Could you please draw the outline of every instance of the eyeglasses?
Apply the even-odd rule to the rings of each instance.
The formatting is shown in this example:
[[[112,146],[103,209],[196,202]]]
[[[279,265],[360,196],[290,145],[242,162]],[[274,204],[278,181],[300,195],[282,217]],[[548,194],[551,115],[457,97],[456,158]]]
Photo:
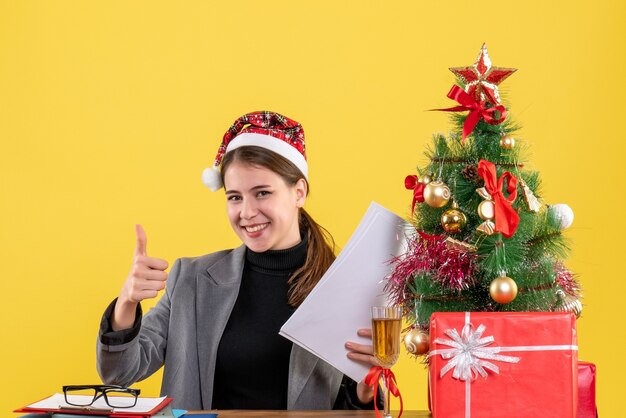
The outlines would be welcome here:
[[[63,390],[66,403],[73,406],[82,407],[92,406],[99,398],[103,398],[107,405],[113,408],[130,408],[135,406],[137,402],[137,398],[140,393],[139,389],[128,388],[114,385],[71,385],[67,386],[63,386]]]

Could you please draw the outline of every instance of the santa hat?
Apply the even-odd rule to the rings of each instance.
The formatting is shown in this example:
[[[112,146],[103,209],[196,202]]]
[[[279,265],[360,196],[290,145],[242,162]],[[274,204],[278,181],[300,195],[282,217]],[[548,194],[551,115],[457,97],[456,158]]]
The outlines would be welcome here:
[[[217,191],[223,186],[219,171],[219,167],[225,154],[237,148],[244,146],[259,146],[275,152],[293,163],[302,173],[308,181],[308,167],[306,158],[303,128],[299,123],[275,112],[261,111],[246,114],[237,119],[225,134],[218,150],[213,167],[205,169],[202,174],[203,183],[213,191]]]

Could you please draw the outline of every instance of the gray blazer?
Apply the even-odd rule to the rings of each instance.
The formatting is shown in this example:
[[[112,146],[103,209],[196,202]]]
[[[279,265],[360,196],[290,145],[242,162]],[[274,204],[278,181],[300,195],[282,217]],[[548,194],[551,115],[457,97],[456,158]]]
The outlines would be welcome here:
[[[139,334],[130,342],[119,345],[104,345],[99,334],[97,346],[97,370],[105,384],[129,385],[146,378],[165,365],[160,395],[174,398],[173,406],[191,410],[211,410],[216,356],[221,337],[238,295],[245,257],[245,245],[236,249],[217,252],[200,257],[179,259],[174,264],[169,275],[165,292],[154,308],[143,317]],[[290,356],[288,391],[288,409],[332,409],[343,377],[342,373],[314,355],[294,344]],[[251,378],[260,379],[251,372]]]

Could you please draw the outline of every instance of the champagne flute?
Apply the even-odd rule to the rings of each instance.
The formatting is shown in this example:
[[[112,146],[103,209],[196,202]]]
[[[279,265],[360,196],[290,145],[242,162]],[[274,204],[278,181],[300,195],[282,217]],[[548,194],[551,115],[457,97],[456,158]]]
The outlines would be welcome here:
[[[402,311],[401,307],[374,306],[371,309],[373,350],[376,358],[380,366],[385,369],[389,369],[395,364],[398,359],[400,350],[400,336],[402,315]],[[384,418],[391,418],[390,411],[390,398],[389,387],[381,374],[381,380],[384,385]]]

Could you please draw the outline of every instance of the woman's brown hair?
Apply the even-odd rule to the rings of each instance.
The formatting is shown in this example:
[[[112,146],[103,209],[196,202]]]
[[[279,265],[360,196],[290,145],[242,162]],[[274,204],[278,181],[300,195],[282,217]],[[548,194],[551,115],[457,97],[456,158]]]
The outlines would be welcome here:
[[[301,207],[299,213],[299,226],[301,231],[306,231],[308,243],[306,259],[304,265],[292,274],[288,282],[290,286],[288,297],[288,303],[294,307],[299,306],[316,284],[335,259],[334,250],[335,246],[333,238],[327,230],[313,220],[313,218]],[[288,186],[294,186],[300,179],[304,179],[304,175],[293,163],[281,156],[265,148],[254,146],[244,146],[235,149],[224,155],[220,171],[223,183],[225,172],[228,166],[236,161],[251,165],[268,169],[279,175]],[[307,195],[310,188],[307,187]]]

